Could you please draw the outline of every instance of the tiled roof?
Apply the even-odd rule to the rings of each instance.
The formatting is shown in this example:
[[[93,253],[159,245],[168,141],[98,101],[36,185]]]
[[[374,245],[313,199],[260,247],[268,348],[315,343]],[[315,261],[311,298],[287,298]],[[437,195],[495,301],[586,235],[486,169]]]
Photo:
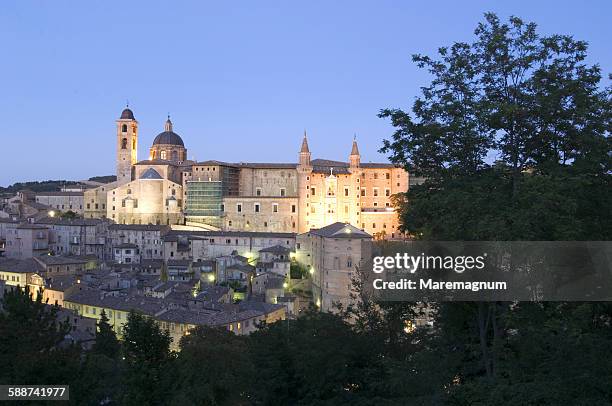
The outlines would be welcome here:
[[[292,250],[288,248],[281,245],[277,245],[270,247],[259,250],[260,253],[270,253],[278,255],[287,254],[288,254],[292,252]]]
[[[171,241],[176,242],[179,236],[189,237],[187,238],[198,237],[204,238],[227,237],[262,238],[288,238],[290,239],[295,238],[296,234],[294,233],[266,232],[257,232],[235,231],[199,231],[177,230],[172,230],[164,236],[164,241],[169,242]]]
[[[32,258],[28,259],[20,259],[4,258],[0,258],[0,269],[7,272],[20,273],[35,273],[39,272],[43,270],[41,265]]]
[[[109,224],[109,230],[117,230],[138,231],[169,231],[170,227],[166,225],[141,224],[140,224]]]
[[[82,258],[71,256],[58,256],[45,255],[34,258],[38,261],[48,266],[51,265],[59,265],[80,264],[84,264],[88,263],[88,260]]]
[[[123,243],[113,247],[113,248],[124,249],[133,249],[138,248],[138,245],[130,243]]]
[[[372,236],[365,232],[347,223],[337,222],[322,228],[318,229],[314,229],[310,230],[311,234],[323,237],[330,238],[372,238]]]
[[[57,217],[47,217],[36,220],[36,224],[52,225],[71,226],[95,226],[103,223],[108,222],[108,220],[102,219],[68,219]]]

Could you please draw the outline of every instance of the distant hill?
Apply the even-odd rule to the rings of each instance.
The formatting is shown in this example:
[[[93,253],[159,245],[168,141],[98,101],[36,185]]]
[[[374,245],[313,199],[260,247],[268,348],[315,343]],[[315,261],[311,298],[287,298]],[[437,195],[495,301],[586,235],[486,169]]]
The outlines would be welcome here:
[[[7,187],[0,187],[0,193],[15,193],[20,190],[27,189],[36,192],[45,192],[60,191],[63,186],[74,186],[80,184],[79,181],[67,180],[47,180],[45,181],[19,182]],[[110,175],[106,176],[98,176],[87,179],[91,181],[103,183],[109,183],[116,180],[116,176]]]
[[[108,175],[106,176],[97,176],[87,179],[90,181],[99,182],[104,184],[116,181],[116,176],[114,175]]]

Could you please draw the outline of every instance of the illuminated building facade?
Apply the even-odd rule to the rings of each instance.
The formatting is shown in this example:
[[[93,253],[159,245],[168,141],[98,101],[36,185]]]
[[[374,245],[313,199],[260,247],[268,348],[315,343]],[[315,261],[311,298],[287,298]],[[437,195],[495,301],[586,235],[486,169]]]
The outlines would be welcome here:
[[[301,233],[337,222],[349,223],[377,237],[398,237],[398,216],[393,206],[392,195],[407,191],[409,183],[408,172],[389,163],[363,163],[355,138],[347,162],[312,159],[306,133],[303,138],[297,163],[230,163],[219,161],[196,162],[187,160],[187,150],[181,137],[175,133],[169,117],[166,122],[164,131],[155,137],[148,160],[137,161],[138,124],[132,111],[126,107],[117,121],[117,182],[84,192],[85,217],[107,217],[119,224],[187,225],[210,230],[297,233]]]

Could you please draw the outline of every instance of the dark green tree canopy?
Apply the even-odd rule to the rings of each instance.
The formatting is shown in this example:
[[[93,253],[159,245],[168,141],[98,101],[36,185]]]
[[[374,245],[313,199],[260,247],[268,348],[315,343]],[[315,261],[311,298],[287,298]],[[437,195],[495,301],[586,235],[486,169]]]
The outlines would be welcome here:
[[[414,54],[413,60],[432,75],[432,79],[415,101],[410,113],[395,109],[383,109],[379,117],[389,118],[395,129],[391,139],[385,140],[381,151],[389,154],[392,161],[402,165],[414,175],[424,175],[428,180],[398,199],[404,229],[424,238],[451,239],[543,239],[605,239],[610,236],[611,193],[610,178],[612,157],[609,133],[612,105],[610,88],[603,88],[600,66],[586,64],[587,44],[566,35],[539,36],[535,24],[513,17],[503,24],[496,15],[489,13],[476,29],[474,41],[440,48],[438,58]]]

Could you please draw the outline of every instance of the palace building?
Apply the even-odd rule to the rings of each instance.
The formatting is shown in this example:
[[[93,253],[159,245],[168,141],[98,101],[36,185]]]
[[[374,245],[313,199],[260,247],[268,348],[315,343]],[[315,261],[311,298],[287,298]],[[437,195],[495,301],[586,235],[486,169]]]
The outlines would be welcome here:
[[[231,163],[213,160],[198,162],[188,160],[186,148],[182,138],[174,130],[169,116],[162,131],[155,137],[147,160],[137,161],[138,123],[131,109],[125,108],[116,122],[116,181],[84,192],[84,214],[86,218],[108,218],[119,224],[185,225],[209,230],[301,233],[338,222],[348,223],[373,235],[383,237],[398,237],[398,216],[393,206],[392,195],[408,191],[409,175],[404,169],[388,163],[362,163],[356,139],[353,140],[347,162],[318,159],[312,159],[306,134],[304,134],[296,163]]]

